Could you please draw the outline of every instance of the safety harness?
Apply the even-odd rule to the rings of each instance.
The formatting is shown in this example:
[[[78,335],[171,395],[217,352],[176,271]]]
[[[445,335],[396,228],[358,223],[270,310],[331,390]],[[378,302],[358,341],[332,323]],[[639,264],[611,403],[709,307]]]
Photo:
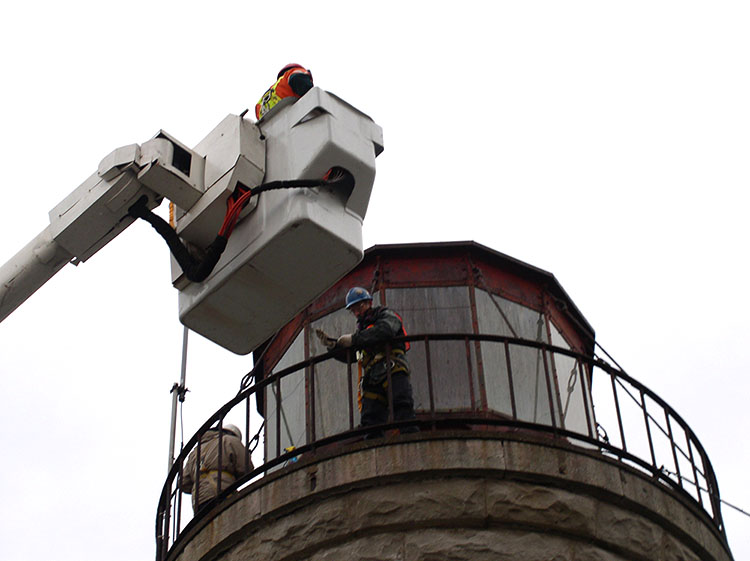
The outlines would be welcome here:
[[[386,353],[382,351],[373,354],[364,349],[357,351],[358,365],[358,403],[359,411],[362,411],[362,402],[363,398],[374,399],[382,402],[387,403],[387,398],[382,394],[364,390],[364,372],[367,371],[371,372],[375,366],[386,359]],[[405,354],[410,348],[410,344],[407,340],[404,344],[405,349],[392,349],[390,353],[390,361],[386,362],[383,374],[375,379],[369,381],[387,390],[388,386],[388,379],[387,375],[389,368],[391,375],[402,372],[408,375],[409,369]],[[391,310],[399,319],[401,326],[401,332],[399,336],[407,337],[407,333],[404,327],[403,320],[399,314]],[[363,329],[363,331],[369,329],[374,326],[374,322]]]

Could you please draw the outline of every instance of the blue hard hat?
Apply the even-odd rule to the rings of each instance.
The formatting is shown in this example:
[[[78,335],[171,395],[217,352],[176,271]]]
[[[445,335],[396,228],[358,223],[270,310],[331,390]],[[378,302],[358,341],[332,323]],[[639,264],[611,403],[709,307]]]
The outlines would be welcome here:
[[[358,302],[368,300],[372,300],[372,296],[370,294],[366,289],[359,287],[352,287],[348,292],[346,296],[346,309],[348,309],[352,306]]]

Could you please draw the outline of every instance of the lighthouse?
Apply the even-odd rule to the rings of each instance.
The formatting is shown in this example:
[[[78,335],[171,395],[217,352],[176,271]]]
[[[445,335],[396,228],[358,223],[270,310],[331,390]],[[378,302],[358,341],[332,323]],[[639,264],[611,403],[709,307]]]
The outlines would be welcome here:
[[[380,245],[367,250],[361,263],[254,350],[254,369],[244,378],[241,391],[216,411],[187,443],[170,472],[159,501],[156,524],[158,561],[327,559],[434,560],[644,559],[732,560],[721,515],[718,484],[707,453],[685,419],[596,345],[595,331],[553,274],[474,242]],[[354,330],[354,319],[344,308],[344,296],[352,285],[370,290],[375,305],[387,306],[400,314],[406,328],[418,433],[401,434],[402,423],[388,422],[382,438],[367,439],[359,424],[357,363],[339,361],[316,338],[316,329],[336,336]],[[256,464],[194,515],[179,488],[189,453],[198,449],[202,433],[231,423],[242,428],[246,454]]]

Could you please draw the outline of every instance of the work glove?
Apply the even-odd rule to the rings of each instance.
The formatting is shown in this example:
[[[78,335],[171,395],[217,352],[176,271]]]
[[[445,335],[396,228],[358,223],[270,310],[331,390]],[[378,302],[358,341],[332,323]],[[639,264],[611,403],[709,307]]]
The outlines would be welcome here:
[[[340,348],[348,348],[352,346],[352,342],[353,334],[346,334],[339,337],[335,345]]]
[[[316,329],[315,332],[322,345],[326,347],[329,351],[336,347],[337,339],[329,336],[321,329]]]

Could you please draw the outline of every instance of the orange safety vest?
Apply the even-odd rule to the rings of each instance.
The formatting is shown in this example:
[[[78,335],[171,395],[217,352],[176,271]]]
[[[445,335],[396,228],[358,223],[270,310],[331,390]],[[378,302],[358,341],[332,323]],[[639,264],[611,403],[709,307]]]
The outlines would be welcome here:
[[[281,100],[288,97],[300,97],[294,92],[289,84],[289,78],[296,73],[304,73],[309,75],[310,71],[297,67],[289,70],[282,75],[263,95],[255,107],[256,118],[259,119],[266,114]]]

